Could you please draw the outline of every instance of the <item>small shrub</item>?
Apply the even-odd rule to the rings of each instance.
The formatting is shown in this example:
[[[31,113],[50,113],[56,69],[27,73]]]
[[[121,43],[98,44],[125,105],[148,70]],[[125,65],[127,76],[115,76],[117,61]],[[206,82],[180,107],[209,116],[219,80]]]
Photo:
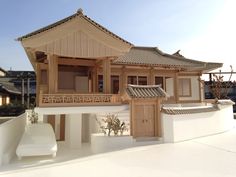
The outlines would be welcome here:
[[[123,135],[124,130],[125,131],[128,131],[128,129],[126,125],[125,126],[125,122],[121,122],[118,117],[117,115],[112,114],[108,114],[108,116],[107,114],[103,120],[102,118],[102,122],[101,122],[96,119],[101,129],[101,130],[104,134],[105,135],[107,134],[109,137],[112,132],[113,132],[115,136],[120,135],[118,134]]]
[[[37,123],[38,123],[38,114],[33,110],[35,109],[32,109],[31,114],[28,115],[28,117],[30,121],[32,124]]]

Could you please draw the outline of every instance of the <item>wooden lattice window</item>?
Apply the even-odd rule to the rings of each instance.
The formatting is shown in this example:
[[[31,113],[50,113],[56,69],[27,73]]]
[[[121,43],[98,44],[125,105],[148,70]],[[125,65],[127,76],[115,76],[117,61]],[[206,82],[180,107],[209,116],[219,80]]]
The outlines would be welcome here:
[[[178,86],[179,84],[178,90],[179,96],[184,97],[191,97],[192,95],[191,83],[191,79],[189,78],[181,78],[180,77],[179,82]]]

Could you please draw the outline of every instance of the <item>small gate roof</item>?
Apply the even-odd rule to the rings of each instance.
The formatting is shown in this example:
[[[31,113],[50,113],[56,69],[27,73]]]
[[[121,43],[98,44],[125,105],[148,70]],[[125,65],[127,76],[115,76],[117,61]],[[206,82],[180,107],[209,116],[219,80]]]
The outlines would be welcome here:
[[[166,97],[168,96],[166,92],[159,86],[161,85],[133,85],[129,84],[126,90],[127,94],[132,98],[153,98],[162,97]]]

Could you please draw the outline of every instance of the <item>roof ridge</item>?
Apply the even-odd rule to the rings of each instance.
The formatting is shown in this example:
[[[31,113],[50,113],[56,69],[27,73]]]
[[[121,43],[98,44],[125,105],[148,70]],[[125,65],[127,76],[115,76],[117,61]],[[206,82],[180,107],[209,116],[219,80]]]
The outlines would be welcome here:
[[[132,87],[141,88],[151,88],[149,87],[153,88],[160,87],[160,85],[140,85],[128,84],[128,87]]]
[[[82,9],[78,9],[76,13],[60,20],[54,23],[48,25],[32,32],[17,38],[16,40],[19,41],[21,41],[26,38],[36,35],[40,33],[48,30],[58,26],[62,24],[67,22],[68,21],[77,17],[78,16],[86,20],[90,23],[96,27],[97,27],[104,32],[108,33],[109,34],[126,43],[130,45],[134,45],[133,44],[125,40],[112,32],[103,26],[99,24],[86,15],[83,14],[83,10]]]

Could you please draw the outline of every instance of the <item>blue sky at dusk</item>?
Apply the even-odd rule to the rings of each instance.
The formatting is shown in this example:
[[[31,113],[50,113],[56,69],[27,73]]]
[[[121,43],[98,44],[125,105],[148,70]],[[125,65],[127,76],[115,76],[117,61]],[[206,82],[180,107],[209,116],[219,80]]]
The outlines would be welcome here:
[[[183,0],[179,1],[169,0],[87,0],[1,0],[0,5],[0,19],[1,23],[0,30],[0,66],[8,71],[11,67],[14,70],[33,70],[29,62],[23,48],[20,43],[14,40],[16,38],[55,22],[75,13],[78,8],[82,8],[85,14],[100,24],[116,34],[137,46],[156,46],[163,51],[169,53],[173,53],[180,49],[182,54],[186,57],[205,61],[222,62],[233,65],[234,55],[234,41],[236,41],[236,11],[236,2],[232,0]]]

